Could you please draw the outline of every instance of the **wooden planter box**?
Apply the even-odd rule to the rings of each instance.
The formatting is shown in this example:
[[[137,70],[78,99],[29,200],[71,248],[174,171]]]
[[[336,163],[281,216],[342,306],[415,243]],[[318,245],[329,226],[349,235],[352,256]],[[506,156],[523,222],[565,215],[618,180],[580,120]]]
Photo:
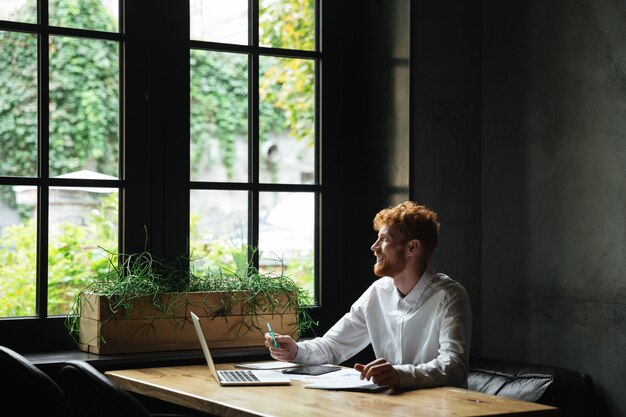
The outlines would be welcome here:
[[[269,322],[276,333],[292,335],[297,341],[297,315],[295,309],[288,307],[288,297],[284,294],[272,298],[271,304],[266,296],[258,296],[255,300],[246,292],[194,292],[190,293],[171,293],[152,296],[136,297],[129,308],[118,308],[116,312],[112,312],[111,302],[107,297],[91,293],[84,293],[81,299],[80,314],[79,350],[97,354],[109,354],[177,350],[201,349],[190,315],[191,310],[199,317],[209,348],[264,346],[264,333],[268,331],[265,323]]]

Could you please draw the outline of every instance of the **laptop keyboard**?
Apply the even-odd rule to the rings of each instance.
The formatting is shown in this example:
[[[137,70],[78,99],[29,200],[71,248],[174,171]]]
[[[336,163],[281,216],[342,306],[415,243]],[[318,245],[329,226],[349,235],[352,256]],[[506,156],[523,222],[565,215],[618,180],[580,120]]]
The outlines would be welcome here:
[[[229,382],[253,382],[260,381],[252,371],[226,370],[228,371],[220,371],[220,375],[225,380]]]

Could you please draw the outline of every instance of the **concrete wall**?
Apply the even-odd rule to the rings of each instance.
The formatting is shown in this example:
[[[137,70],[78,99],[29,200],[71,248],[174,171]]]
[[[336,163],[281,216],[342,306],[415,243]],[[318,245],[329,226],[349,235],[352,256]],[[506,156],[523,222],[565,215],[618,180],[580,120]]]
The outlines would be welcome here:
[[[481,7],[480,0],[449,0],[445,2],[416,1],[412,3],[411,76],[411,198],[437,212],[441,223],[440,242],[430,262],[437,271],[445,273],[465,286],[471,300],[473,316],[472,353],[480,353],[481,339],[481,208],[480,123],[481,101]]]
[[[322,234],[327,243],[322,246],[322,308],[316,311],[321,324],[315,333],[322,334],[349,310],[350,306],[375,279],[373,268],[375,260],[370,248],[376,237],[372,221],[377,212],[385,207],[408,198],[409,142],[408,134],[409,22],[409,0],[388,0],[383,5],[377,0],[326,1],[322,8],[323,34],[322,38],[323,64],[322,82],[325,92],[320,100],[324,114],[322,173]],[[371,349],[347,363],[373,359]]]
[[[414,1],[411,5],[411,197],[436,209],[442,222],[441,244],[433,260],[436,268],[463,282],[471,296],[474,315],[472,354],[499,359],[542,363],[574,369],[591,375],[596,387],[597,415],[626,416],[626,280],[624,263],[626,246],[626,2],[606,0],[531,1],[517,2],[495,0],[451,1],[439,2]]]
[[[592,375],[599,399],[607,406],[596,415],[626,416],[626,273],[625,269],[626,239],[626,2],[606,0],[588,0],[507,2],[489,0],[483,2],[482,216],[482,353],[489,357],[544,363],[575,369]]]

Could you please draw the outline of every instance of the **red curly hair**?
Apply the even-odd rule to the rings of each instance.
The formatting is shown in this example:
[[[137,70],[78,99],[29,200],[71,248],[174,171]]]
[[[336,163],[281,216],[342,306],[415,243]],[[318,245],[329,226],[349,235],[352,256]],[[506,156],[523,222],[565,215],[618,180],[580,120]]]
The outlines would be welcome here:
[[[407,201],[395,206],[384,209],[377,213],[373,221],[374,228],[377,232],[385,225],[389,226],[393,225],[397,225],[404,234],[407,240],[418,239],[429,254],[433,252],[437,245],[440,225],[437,219],[437,214],[424,206],[411,201]]]

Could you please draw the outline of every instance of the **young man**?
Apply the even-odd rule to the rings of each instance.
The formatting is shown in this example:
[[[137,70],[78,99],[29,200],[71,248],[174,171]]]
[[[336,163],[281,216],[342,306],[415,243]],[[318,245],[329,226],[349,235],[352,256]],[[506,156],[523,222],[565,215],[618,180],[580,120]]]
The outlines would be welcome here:
[[[377,359],[367,364],[356,364],[355,369],[361,373],[361,377],[382,385],[397,387],[467,386],[471,323],[472,319],[469,299],[463,287],[444,274],[436,272],[427,264],[438,242],[439,223],[436,214],[423,206],[408,201],[379,212],[374,219],[374,228],[378,233],[378,238],[371,247],[375,257],[374,273],[379,277],[361,296],[350,309],[324,336],[296,343],[289,335],[275,335],[279,345],[276,349],[269,334],[265,334],[265,343],[272,357],[279,360],[311,364],[340,363],[355,355],[371,343]]]

